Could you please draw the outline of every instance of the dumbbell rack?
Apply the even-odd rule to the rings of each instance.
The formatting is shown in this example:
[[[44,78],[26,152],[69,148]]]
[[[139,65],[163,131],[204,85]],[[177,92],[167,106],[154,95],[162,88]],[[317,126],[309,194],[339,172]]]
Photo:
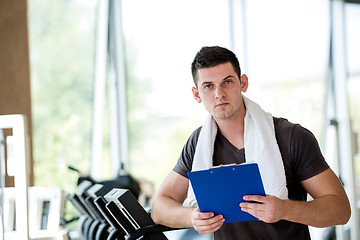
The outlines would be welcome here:
[[[88,181],[84,181],[78,186],[80,194],[68,194],[67,199],[71,202],[81,215],[78,221],[78,226],[79,240],[133,240],[137,239],[150,240],[165,240],[168,238],[162,233],[166,231],[177,230],[164,226],[155,224],[151,218],[149,213],[145,210],[134,196],[128,189],[114,188],[109,191],[101,184],[94,184]]]

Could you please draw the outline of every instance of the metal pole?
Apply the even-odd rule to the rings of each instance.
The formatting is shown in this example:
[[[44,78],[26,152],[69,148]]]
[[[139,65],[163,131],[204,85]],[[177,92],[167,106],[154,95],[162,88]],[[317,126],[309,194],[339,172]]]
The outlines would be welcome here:
[[[246,0],[229,0],[229,30],[230,48],[236,53],[238,53],[238,57],[239,59],[242,72],[249,74],[248,61],[248,53],[247,48],[248,50],[247,41],[248,37],[247,36],[247,29]]]
[[[333,88],[334,92],[333,96],[336,110],[335,115],[336,121],[338,128],[338,137],[339,165],[339,173],[350,201],[352,213],[351,219],[348,224],[350,228],[350,233],[351,239],[359,239],[358,229],[359,225],[357,205],[357,198],[355,190],[355,177],[352,146],[351,140],[352,138],[352,131],[350,118],[347,85],[347,71],[345,37],[344,0],[331,0],[332,8],[332,31],[331,35],[332,47],[332,70],[334,87]],[[344,236],[344,226],[338,226],[337,235],[341,235]]]
[[[104,117],[105,99],[105,89],[107,73],[107,56],[108,44],[109,0],[99,0],[98,3],[97,24],[96,35],[95,66],[94,87],[93,125],[92,140],[92,154],[90,174],[95,179],[101,179],[101,166],[102,160],[103,140]]]
[[[109,51],[111,71],[112,72],[111,76],[113,77],[112,84],[112,90],[114,94],[112,101],[109,102],[112,115],[113,120],[111,135],[112,133],[111,142],[112,163],[113,175],[118,174],[121,169],[129,170],[128,143],[128,128],[127,119],[126,76],[125,62],[124,39],[122,25],[122,15],[121,0],[112,0],[110,10],[110,47]]]

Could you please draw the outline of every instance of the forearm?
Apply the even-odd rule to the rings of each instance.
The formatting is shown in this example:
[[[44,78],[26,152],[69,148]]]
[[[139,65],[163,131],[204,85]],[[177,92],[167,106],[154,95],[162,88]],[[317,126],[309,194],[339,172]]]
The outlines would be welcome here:
[[[274,196],[269,195],[265,196],[253,195],[244,196],[244,200],[257,202],[258,203],[244,202],[240,204],[242,210],[250,214],[267,223],[273,223],[282,220],[286,220],[312,226],[317,227],[325,227],[346,224],[351,214],[349,202],[346,197],[334,195],[324,195],[307,202],[303,201],[285,200],[281,200]]]
[[[195,230],[203,234],[215,232],[222,226],[224,219],[222,215],[215,215],[211,212],[206,212],[204,213],[200,212],[199,208],[185,207],[182,204],[186,198],[189,184],[189,180],[173,171],[166,178],[155,195],[153,201],[151,215],[155,223],[175,228],[187,228],[194,227]]]
[[[311,201],[305,202],[289,200],[283,200],[283,215],[282,219],[286,220],[316,227],[327,227],[337,225],[341,225],[346,224],[350,216],[350,208],[348,204],[344,204],[344,199],[342,199],[338,196],[332,195],[328,195],[316,199]]]
[[[153,202],[151,213],[152,218],[156,224],[160,224],[171,227],[178,228],[187,228],[192,227],[191,217],[192,211],[195,209],[190,207],[185,207],[181,204],[170,198],[162,196],[157,196]]]
[[[328,169],[322,173],[301,182],[306,191],[315,199],[308,202],[297,202],[287,201],[285,202],[286,210],[284,218],[290,221],[298,222],[317,227],[325,227],[346,224],[351,215],[350,204],[345,191],[340,181],[332,170]]]
[[[247,212],[265,222],[270,223],[276,222],[282,219],[307,225],[318,227],[325,227],[346,224],[351,215],[350,204],[344,189],[341,184],[341,183],[331,169],[329,169],[309,179],[302,181],[301,183],[305,189],[315,200],[304,202],[306,201],[283,200],[271,195],[264,196],[254,195],[250,195],[243,197],[246,202],[242,202],[240,205],[243,211]],[[254,201],[263,204],[252,203],[248,201]]]

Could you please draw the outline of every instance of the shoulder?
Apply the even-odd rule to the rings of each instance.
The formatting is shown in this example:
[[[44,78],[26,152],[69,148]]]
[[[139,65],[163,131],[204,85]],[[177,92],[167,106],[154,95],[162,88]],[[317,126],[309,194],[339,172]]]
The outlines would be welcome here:
[[[290,122],[286,119],[285,118],[281,118],[273,117],[275,133],[276,138],[279,144],[281,145],[281,143],[290,143],[293,137],[295,129],[300,124],[295,124]]]
[[[195,151],[199,137],[202,127],[200,127],[193,131],[193,132],[189,137],[184,147],[188,154],[193,155],[195,154]]]
[[[186,142],[184,147],[188,150],[191,150],[195,151],[195,147],[196,147],[198,140],[202,127],[198,127],[200,128],[195,129],[189,137],[188,136],[187,142]],[[193,147],[194,149],[192,149]]]
[[[307,139],[307,141],[310,137],[311,139],[316,141],[316,139],[312,132],[307,129],[299,124],[295,123],[293,123],[284,118],[281,118],[273,117],[275,132],[277,140],[284,140],[289,142],[287,143],[291,143],[291,141],[295,138],[300,140],[303,139]]]
[[[275,133],[281,153],[284,159],[289,159],[287,163],[296,173],[298,179],[303,180],[307,179],[327,169],[328,166],[321,152],[318,142],[316,138],[311,131],[307,129],[299,124],[295,124],[290,122],[286,119],[282,118],[274,118]]]
[[[201,126],[199,127],[193,131],[194,132],[190,135],[189,139],[191,139],[197,143],[202,127]]]
[[[287,119],[283,118],[275,118],[274,116],[273,121],[274,119],[275,135],[277,140],[280,148],[285,148],[294,158],[294,154],[300,154],[304,150],[312,150],[316,149],[318,151],[319,145],[318,147],[318,142],[312,132],[299,124],[291,123]]]
[[[293,130],[293,128],[300,124],[295,124],[289,121],[285,118],[273,117],[274,127],[275,127],[275,131],[280,130]]]
[[[179,158],[173,170],[179,174],[187,178],[187,172],[191,171],[193,162],[193,158],[195,153],[197,143],[201,129],[201,127],[200,127],[193,131],[193,132],[189,137],[183,148]]]

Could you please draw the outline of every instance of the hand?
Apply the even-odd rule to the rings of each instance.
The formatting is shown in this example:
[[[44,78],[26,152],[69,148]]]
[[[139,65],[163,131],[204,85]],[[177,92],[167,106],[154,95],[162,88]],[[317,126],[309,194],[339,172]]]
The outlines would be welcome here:
[[[218,215],[214,216],[214,213],[210,212],[200,212],[199,208],[197,207],[192,211],[191,218],[192,224],[195,230],[202,234],[206,234],[215,232],[216,231],[220,228],[225,220],[222,215]]]
[[[241,210],[250,214],[267,223],[273,223],[278,221],[282,219],[283,213],[284,212],[283,205],[283,200],[280,199],[274,196],[269,195],[265,196],[257,195],[248,195],[244,196],[244,201],[254,201],[258,203],[246,202],[244,202],[240,203]]]

